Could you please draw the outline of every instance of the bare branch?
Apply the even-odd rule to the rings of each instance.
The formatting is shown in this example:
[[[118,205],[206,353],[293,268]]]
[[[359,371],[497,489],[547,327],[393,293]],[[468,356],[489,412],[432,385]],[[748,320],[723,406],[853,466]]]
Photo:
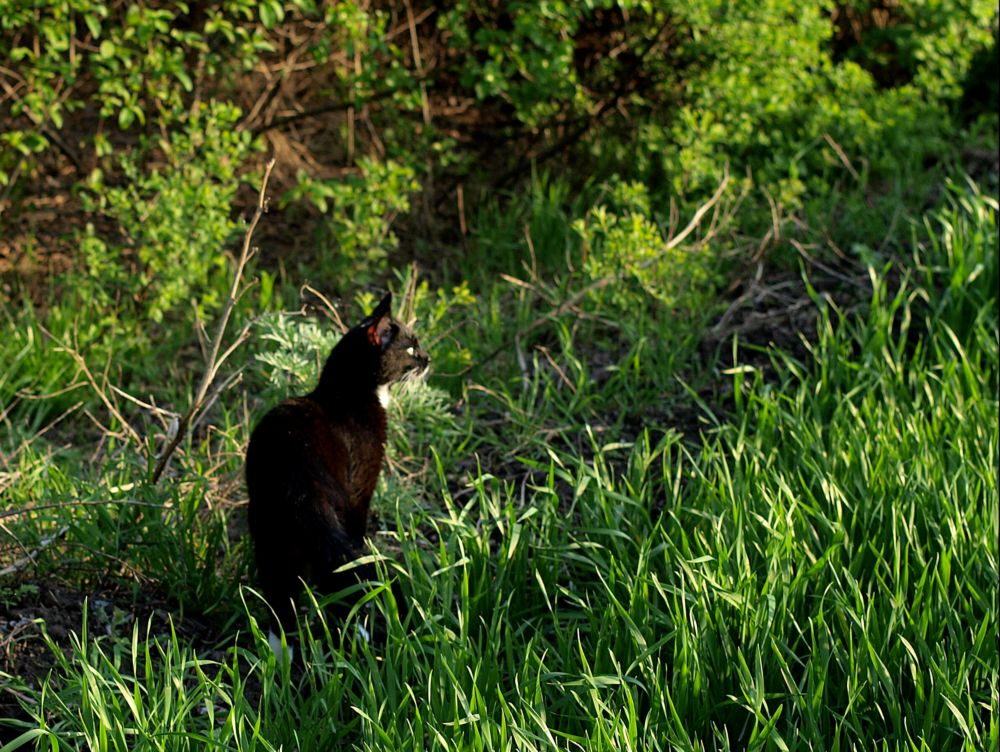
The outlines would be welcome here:
[[[82,355],[73,347],[57,338],[53,334],[40,325],[42,333],[58,345],[57,350],[67,353],[75,362],[87,381],[109,411],[140,449],[145,445],[138,433],[129,423],[118,409],[115,403],[108,395],[107,387],[108,383],[106,370],[103,376],[103,385],[99,385]]]
[[[171,456],[185,435],[194,418],[202,410],[211,387],[222,363],[248,335],[246,327],[240,334],[235,342],[220,355],[220,351],[228,323],[235,305],[239,298],[243,275],[247,263],[253,254],[251,243],[253,234],[258,223],[266,208],[266,190],[268,181],[275,163],[273,157],[266,165],[259,193],[257,206],[246,231],[241,252],[233,278],[232,286],[224,307],[209,351],[204,375],[190,407],[180,420],[176,434],[163,451],[154,470],[151,480],[155,485],[162,475]]]
[[[334,322],[341,334],[347,332],[349,327],[345,324],[335,306],[331,303],[327,297],[307,283],[300,291],[300,297],[303,292],[307,292],[315,296],[323,303],[328,315]]]
[[[16,560],[9,565],[0,570],[0,576],[6,576],[14,573],[26,566],[30,564],[34,564],[35,559],[40,552],[65,535],[69,529],[69,525],[65,525],[52,535],[42,538],[35,550],[30,552],[26,552],[25,555]]]
[[[705,214],[716,205],[727,187],[729,182],[728,164],[724,172],[723,178],[713,196],[697,210],[689,223],[681,232],[666,243],[665,249],[669,250],[680,244],[700,223]],[[653,262],[651,258],[647,263]]]
[[[65,501],[42,504],[38,504],[31,506],[7,510],[0,512],[0,520],[48,510],[87,506],[100,506],[115,505],[148,507],[162,510],[162,504],[154,502],[148,502],[135,499],[100,499],[96,500],[78,499]]]

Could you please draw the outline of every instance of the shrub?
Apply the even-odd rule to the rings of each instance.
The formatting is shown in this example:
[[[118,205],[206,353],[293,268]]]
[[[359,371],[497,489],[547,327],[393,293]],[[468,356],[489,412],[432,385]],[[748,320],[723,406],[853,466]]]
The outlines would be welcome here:
[[[238,184],[237,172],[251,150],[250,135],[232,128],[240,112],[236,108],[214,102],[184,118],[183,128],[176,130],[161,144],[165,165],[144,171],[138,154],[126,152],[119,160],[124,185],[107,185],[100,170],[92,174],[85,197],[85,208],[115,220],[122,239],[120,243],[98,236],[90,226],[80,245],[86,259],[86,277],[95,294],[108,302],[116,290],[139,302],[141,309],[155,321],[161,321],[166,314],[182,307],[201,314],[219,304],[219,291],[208,284],[211,275],[227,269],[226,249],[238,227],[231,208]]]
[[[348,280],[350,285],[363,285],[385,273],[387,257],[398,245],[398,239],[391,228],[396,215],[409,211],[409,195],[419,188],[412,168],[391,160],[382,162],[362,157],[356,172],[349,173],[342,179],[321,180],[312,178],[303,172],[299,172],[297,186],[285,196],[285,202],[307,199],[324,215],[318,235],[317,262],[318,272],[323,279]]]

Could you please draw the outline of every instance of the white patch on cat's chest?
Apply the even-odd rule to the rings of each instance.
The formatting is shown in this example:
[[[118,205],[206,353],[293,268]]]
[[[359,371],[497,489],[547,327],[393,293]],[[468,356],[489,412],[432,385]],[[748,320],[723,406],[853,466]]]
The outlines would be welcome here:
[[[369,631],[359,623],[355,624],[358,635],[367,643],[371,643],[371,637]]]
[[[269,631],[268,636],[268,642],[278,662],[282,661],[282,651],[281,640],[273,631]],[[294,659],[294,646],[290,645],[287,645],[290,661]]]
[[[379,401],[383,408],[388,408],[390,401],[390,396],[389,387],[386,383],[377,387],[377,396]]]

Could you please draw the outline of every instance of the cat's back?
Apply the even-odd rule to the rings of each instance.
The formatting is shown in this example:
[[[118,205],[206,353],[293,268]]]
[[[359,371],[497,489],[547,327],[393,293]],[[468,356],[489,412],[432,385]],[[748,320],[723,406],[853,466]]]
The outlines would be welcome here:
[[[248,469],[255,464],[269,464],[278,460],[280,455],[289,453],[294,454],[315,450],[318,442],[337,440],[329,417],[318,403],[306,397],[294,397],[286,400],[267,412],[252,432],[247,452]],[[254,462],[262,458],[262,463]]]
[[[336,426],[318,403],[306,397],[299,397],[286,400],[269,411],[256,426],[251,436],[246,456],[246,476],[251,508],[272,504],[307,484],[337,482],[344,484],[348,459],[347,448]]]

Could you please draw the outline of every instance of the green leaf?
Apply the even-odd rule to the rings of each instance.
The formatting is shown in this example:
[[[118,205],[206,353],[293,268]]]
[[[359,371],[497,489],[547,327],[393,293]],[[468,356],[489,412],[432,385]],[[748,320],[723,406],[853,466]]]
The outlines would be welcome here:
[[[269,29],[284,20],[284,10],[283,5],[275,0],[269,2],[265,2],[260,5],[259,12],[261,21],[265,28]]]
[[[99,19],[95,16],[88,14],[84,16],[84,20],[93,38],[96,39],[100,37],[101,33],[101,24]]]
[[[192,80],[185,69],[178,69],[175,73],[176,78],[179,80],[184,90],[190,92],[193,88],[193,84]]]
[[[128,107],[124,107],[119,111],[118,118],[118,124],[121,129],[126,129],[131,125],[135,118],[134,111]]]

